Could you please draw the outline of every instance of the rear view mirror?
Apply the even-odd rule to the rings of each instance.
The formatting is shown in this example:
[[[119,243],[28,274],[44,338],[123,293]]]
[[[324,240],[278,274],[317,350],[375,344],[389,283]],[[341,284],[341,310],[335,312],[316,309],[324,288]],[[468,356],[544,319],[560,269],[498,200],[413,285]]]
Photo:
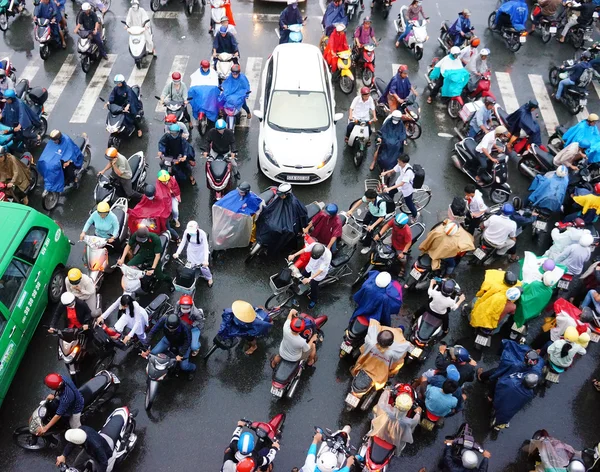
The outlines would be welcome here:
[[[335,113],[334,118],[334,123],[336,123],[343,118],[344,114],[342,113]]]
[[[254,116],[260,121],[262,121],[264,117],[262,111],[258,110],[254,110]]]

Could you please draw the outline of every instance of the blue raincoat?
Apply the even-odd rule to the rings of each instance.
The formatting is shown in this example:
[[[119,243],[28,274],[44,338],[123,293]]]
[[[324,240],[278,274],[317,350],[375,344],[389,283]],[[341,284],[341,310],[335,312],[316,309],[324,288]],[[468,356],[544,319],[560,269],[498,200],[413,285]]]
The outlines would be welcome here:
[[[508,424],[514,415],[522,409],[528,402],[534,398],[535,394],[534,389],[528,389],[523,385],[522,380],[525,374],[523,373],[513,373],[513,374],[502,377],[497,381],[493,404],[495,412],[496,425]]]
[[[505,13],[509,15],[513,28],[518,31],[524,31],[526,27],[525,24],[528,17],[528,6],[523,0],[514,0],[505,3],[498,8],[494,23],[497,24],[500,13]]]
[[[62,164],[67,161],[71,160],[77,169],[82,166],[84,157],[78,146],[67,136],[63,134],[61,140],[58,144],[53,141],[49,141],[38,161],[37,167],[43,177],[45,190],[53,192],[63,192],[65,183]]]
[[[382,326],[391,326],[391,314],[398,314],[402,305],[402,286],[396,281],[391,282],[387,287],[381,288],[376,285],[375,280],[380,272],[372,270],[360,289],[353,297],[358,306],[350,319],[350,323],[359,316],[364,316],[370,319],[376,319]]]
[[[24,130],[32,127],[33,126],[40,126],[40,119],[30,107],[20,99],[16,98],[11,103],[6,102],[2,111],[2,116],[1,123],[9,127],[16,127],[19,123]]]
[[[273,325],[268,320],[268,315],[265,310],[254,306],[257,316],[253,322],[249,323],[242,322],[234,316],[231,309],[225,309],[222,314],[222,321],[218,333],[218,335],[224,339],[229,339],[239,337],[243,338],[254,337],[261,337],[266,336]]]
[[[411,91],[411,83],[408,77],[403,79],[400,74],[396,74],[390,81],[387,86],[379,101],[381,103],[387,104],[388,96],[390,92],[398,95],[402,99],[406,99],[410,95]]]
[[[277,254],[291,242],[302,230],[308,223],[307,211],[305,206],[292,194],[283,199],[276,197],[264,208],[257,221],[256,228],[256,240],[262,245],[267,247],[269,255]]]
[[[262,199],[253,192],[250,192],[242,197],[236,189],[229,192],[221,199],[214,203],[215,206],[221,207],[238,214],[251,215],[255,214],[259,209],[262,203]]]
[[[222,91],[219,97],[219,104],[222,108],[226,108],[238,110],[241,108],[250,91],[250,85],[248,79],[244,74],[240,73],[239,77],[235,79],[233,75],[228,76],[222,84]]]
[[[217,74],[212,69],[213,76],[210,71],[205,73],[201,68],[191,75],[191,86],[188,91],[188,96],[192,109],[193,116],[197,118],[200,112],[203,112],[210,121],[216,121],[218,117],[219,106],[218,101],[220,91],[218,85],[218,78],[214,76]]]
[[[508,131],[515,136],[519,136],[521,129],[525,132],[532,142],[539,146],[542,143],[541,138],[541,132],[539,124],[533,116],[529,103],[526,103],[514,112],[510,114],[507,118]]]
[[[0,123],[0,145],[2,146],[11,147],[13,143],[13,137],[12,128],[7,126]],[[2,133],[6,131],[10,131],[9,133],[3,134]]]
[[[544,364],[543,359],[539,359],[538,364],[532,367],[525,365],[524,360],[525,354],[532,349],[527,345],[518,343],[508,339],[503,339],[502,342],[503,350],[501,356],[500,362],[498,366],[490,377],[490,380],[495,380],[509,375],[515,373],[534,373],[541,375]]]
[[[396,124],[394,124],[392,118],[389,118],[384,121],[379,133],[381,134],[382,140],[378,153],[377,162],[382,171],[386,171],[392,169],[397,163],[397,157],[403,153],[404,146],[404,142],[406,138],[406,132],[404,124],[401,120]]]
[[[337,7],[332,0],[328,5],[322,20],[322,24],[325,30],[325,33],[328,37],[331,33],[335,24],[341,23],[347,26],[348,22],[348,19],[345,12],[345,5],[343,1]]]
[[[224,250],[239,247],[247,247],[251,240],[254,218],[253,216],[258,212],[262,204],[262,199],[252,192],[243,196],[235,189],[226,194],[223,198],[214,203],[212,210],[212,243],[215,250]]]
[[[129,129],[134,125],[134,118],[142,111],[143,107],[142,103],[132,88],[127,85],[124,81],[122,86],[115,86],[110,94],[108,102],[114,104],[124,107],[128,104],[130,104],[129,113],[125,114],[125,120]]]
[[[441,90],[441,97],[453,97],[460,96],[470,77],[470,73],[466,69],[462,68],[463,69],[451,69],[447,70],[443,73],[444,81]],[[435,68],[434,71],[437,70],[439,74],[439,68]]]
[[[537,175],[528,189],[533,192],[529,195],[528,200],[533,205],[540,208],[546,209],[552,212],[559,212],[565,196],[569,182],[568,177],[558,177],[555,172],[551,172],[545,175]]]
[[[600,133],[596,125],[590,126],[587,122],[587,120],[582,120],[577,124],[568,129],[566,133],[562,136],[566,146],[574,142],[579,142],[586,140],[590,142],[590,147],[586,153],[588,162],[593,163],[600,162]]]
[[[458,14],[457,20],[453,24],[448,31],[454,42],[454,45],[460,45],[463,41],[460,32],[467,34],[471,31],[471,25],[470,18],[465,18],[462,12]]]

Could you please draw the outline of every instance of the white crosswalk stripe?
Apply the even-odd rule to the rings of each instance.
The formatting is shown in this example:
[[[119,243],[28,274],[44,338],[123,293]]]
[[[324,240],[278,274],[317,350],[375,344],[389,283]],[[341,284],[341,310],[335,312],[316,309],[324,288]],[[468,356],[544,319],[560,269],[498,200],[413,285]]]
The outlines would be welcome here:
[[[138,68],[134,64],[131,74],[127,80],[127,84],[132,86],[133,85],[137,85],[141,87],[142,86],[150,67],[151,63],[149,63],[146,67]],[[150,61],[151,62],[153,57],[152,55],[149,55]]]
[[[262,57],[248,57],[246,64],[246,67],[243,72],[244,72],[249,82],[252,93],[247,103],[251,111],[256,107],[256,103],[259,96],[260,77],[261,75],[263,59]],[[245,111],[241,118],[238,126],[247,128],[250,124],[250,121],[246,118]]]
[[[496,72],[496,77],[501,94],[504,105],[504,109],[509,113],[513,112],[519,108],[519,103],[517,99],[515,91],[510,78],[510,74],[503,72]]]
[[[171,78],[172,73],[176,71],[180,72],[183,78],[189,60],[189,56],[185,55],[176,55],[174,57],[167,81],[164,84],[168,83]],[[155,108],[155,112],[158,113],[164,112],[165,107],[158,102]],[[154,95],[160,96],[162,92],[162,87],[160,90],[156,90]]]
[[[554,110],[552,102],[548,94],[544,80],[544,79],[541,75],[533,74],[528,74],[529,79],[536,99],[538,101],[540,113],[543,119],[546,130],[549,135],[553,133],[555,129],[559,124],[559,121]]]
[[[48,98],[44,106],[47,115],[51,114],[60,96],[67,85],[71,77],[78,65],[77,57],[73,54],[69,54],[52,83],[48,89]]]
[[[102,60],[99,64],[89,84],[85,91],[83,96],[71,118],[70,123],[86,123],[93,108],[107,80],[110,75],[113,66],[118,56],[114,54],[109,54],[107,60]]]
[[[31,82],[41,67],[42,61],[40,57],[36,57],[29,61],[29,62],[22,71],[18,75],[18,79],[26,79]]]

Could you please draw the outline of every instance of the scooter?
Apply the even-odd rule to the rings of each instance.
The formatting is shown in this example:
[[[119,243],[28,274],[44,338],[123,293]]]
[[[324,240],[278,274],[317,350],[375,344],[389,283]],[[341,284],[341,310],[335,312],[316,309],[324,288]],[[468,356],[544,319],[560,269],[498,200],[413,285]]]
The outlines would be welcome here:
[[[474,181],[480,188],[490,188],[490,199],[495,204],[500,204],[508,201],[511,193],[511,189],[508,183],[508,165],[507,167],[508,156],[503,153],[496,155],[497,163],[494,164],[491,171],[487,171],[483,177],[481,183],[477,181],[476,175],[471,168],[472,161],[478,163],[477,156],[478,152],[476,150],[477,144],[473,138],[466,138],[455,144],[455,153],[452,154],[451,159],[455,166]]]
[[[348,21],[351,21],[355,14],[358,8],[359,2],[359,0],[345,0],[345,10]]]
[[[348,95],[354,90],[355,83],[354,76],[351,70],[353,64],[352,61],[352,52],[349,48],[348,50],[338,52],[337,55],[338,59],[337,64],[338,68],[337,73],[333,75],[338,79],[340,88],[342,92]]]
[[[41,59],[45,61],[50,56],[50,47],[61,47],[60,39],[57,32],[56,37],[52,34],[52,25],[56,23],[56,19],[49,20],[44,18],[39,18],[35,21],[34,32],[34,37],[40,46],[39,52]],[[57,28],[61,28],[60,24]]]
[[[212,34],[216,25],[220,24],[222,17],[226,16],[225,1],[223,0],[210,0],[211,12],[210,26],[209,33]]]
[[[293,362],[282,359],[274,370],[272,378],[271,394],[276,398],[281,398],[285,395],[287,399],[292,399],[300,381],[303,372],[306,367],[306,360],[301,360]],[[323,342],[323,334],[321,330],[329,318],[325,315],[321,315],[315,318],[307,314],[303,314],[299,315],[306,320],[311,325],[300,335],[308,341],[316,333],[318,337],[316,346]]]
[[[512,28],[507,28],[502,26],[499,30],[495,28],[495,23],[496,19],[497,11],[493,11],[488,18],[488,28],[493,32],[500,34],[504,40],[508,48],[511,52],[516,53],[527,40],[527,31],[520,32],[511,27]]]
[[[122,139],[127,138],[134,134],[135,130],[135,126],[132,124],[130,128],[127,128],[127,124],[125,122],[126,114],[130,114],[130,112],[126,112],[123,107],[113,103],[109,103],[106,121],[106,129],[110,136],[109,137],[107,146],[119,149],[121,146]],[[130,87],[139,99],[141,98],[141,91],[139,85],[134,85]],[[141,108],[138,115],[134,116],[134,120],[141,119],[144,115],[143,107]],[[103,98],[99,97],[102,102],[106,102]]]
[[[112,174],[108,176],[103,174],[98,177],[98,181],[94,191],[94,199],[97,204],[103,201],[112,205],[116,204],[117,200],[125,195],[118,181]],[[148,165],[143,151],[139,151],[127,159],[132,170],[132,188],[138,192],[142,193],[144,191]]]
[[[576,115],[583,110],[587,104],[589,93],[586,87],[580,87],[576,85],[570,85],[564,88],[563,95],[559,101],[564,104],[571,115]],[[560,67],[554,66],[551,67],[549,73],[549,81],[555,92],[558,90],[558,86],[560,81],[569,77],[569,73],[564,69],[574,65],[574,60],[566,60]]]
[[[224,107],[221,112],[224,116],[226,122],[227,128],[234,132],[236,125],[240,123],[241,115],[241,106],[237,108]],[[247,99],[251,92],[250,90],[246,96]]]
[[[495,102],[496,98],[495,96],[491,91],[491,73],[488,69],[484,74],[479,76],[479,80],[476,87],[473,91],[469,92],[466,87],[463,90],[463,94],[466,99],[472,101],[479,100],[488,97],[492,98]]]
[[[462,94],[456,96],[450,97],[444,97],[447,101],[447,111],[449,116],[454,119],[458,118],[460,111],[464,106],[464,102]],[[425,77],[428,83],[428,87],[430,91],[434,89],[436,83],[429,78],[431,72],[439,60],[436,56],[428,68],[427,73]]]
[[[40,125],[33,130],[35,134],[43,138],[46,134],[48,125],[45,111],[43,106],[48,98],[48,93],[46,88],[38,86],[34,87],[30,87],[29,79],[21,79],[15,86],[15,92],[18,98],[21,98],[40,120]],[[31,140],[27,140],[19,142],[14,142],[13,146],[17,151],[22,152],[26,150],[32,149],[40,144],[36,136]]]
[[[529,147],[528,152],[522,154],[520,161],[519,159],[518,168],[520,173],[532,181],[538,174],[544,174],[555,169],[556,167],[553,162],[553,156],[548,152],[542,149],[533,142]]]
[[[411,33],[403,39],[403,43],[407,49],[411,50],[414,56],[417,61],[421,60],[423,56],[424,46],[425,42],[428,40],[427,27],[428,18],[421,20],[408,20],[413,26]],[[400,10],[398,17],[394,22],[395,28],[398,35],[405,31],[407,25],[405,16],[408,6],[403,5]]]
[[[286,413],[279,413],[272,418],[268,423],[264,422],[255,422],[242,418],[241,421],[245,422],[245,427],[255,432],[257,440],[254,447],[256,451],[267,450],[272,447],[273,442],[278,441],[281,439],[282,430],[286,419]]]
[[[0,0],[0,30],[5,32],[8,28],[8,21],[9,17],[14,16],[22,12],[25,7],[25,0]],[[7,74],[14,82],[15,78],[10,77],[8,70]],[[19,5],[15,5],[16,2]]]
[[[395,446],[376,436],[373,437],[365,436],[359,450],[360,463],[363,465],[362,471],[367,472],[386,472],[396,449]]]
[[[543,470],[554,468],[556,463],[552,459],[555,457],[553,452],[548,454],[549,451],[569,450],[570,446],[555,438],[551,437],[546,430],[537,430],[532,437],[532,441],[542,441],[535,452],[530,451],[527,458],[531,469],[536,468]],[[581,451],[575,451],[572,457],[565,462],[567,469],[591,471],[595,470],[596,466],[600,460],[600,443],[591,448],[586,448]],[[539,452],[543,449],[548,452],[544,456],[545,460],[543,460]],[[527,452],[527,446],[523,449]],[[575,467],[576,463],[581,467]]]
[[[426,253],[422,253],[417,259],[413,265],[407,277],[404,287],[407,290],[422,290],[428,287],[431,279],[436,275],[437,271],[433,271],[431,264],[431,257]],[[443,273],[445,264],[442,259],[439,272]],[[458,257],[462,257],[463,253],[456,256]]]
[[[174,373],[178,364],[177,355],[169,350],[164,353],[154,354],[150,353],[148,356],[148,363],[146,368],[147,378],[147,387],[145,397],[145,408],[148,412],[152,406],[157,394],[159,382],[163,380],[169,375]]]
[[[474,345],[475,349],[480,350],[486,347],[490,347],[491,345],[493,335],[498,333],[510,317],[510,314],[506,314],[500,319],[496,328],[492,328],[474,327],[476,336],[475,335]],[[474,298],[470,304],[463,304],[461,312],[463,315],[468,317],[470,324],[471,322],[471,311],[478,298]]]
[[[152,51],[147,51],[146,46],[145,32],[150,21],[149,19],[141,26],[131,26],[127,25],[126,21],[121,21],[126,27],[129,37],[129,51],[134,61],[137,68],[141,69],[142,62],[145,56],[152,53]],[[150,3],[154,3],[154,0]]]
[[[379,392],[384,388],[385,384],[376,384],[366,371],[360,369],[352,380],[350,392],[345,396],[345,411],[351,411],[357,408],[364,412],[369,410]],[[389,378],[393,378],[402,367],[404,364],[400,363],[396,370],[389,375]]]
[[[59,403],[58,397],[51,400],[43,400],[34,410],[29,419],[28,425],[19,427],[13,432],[13,440],[16,445],[27,450],[40,450],[50,447],[57,447],[65,430],[68,429],[68,422],[60,421],[42,435],[36,435],[37,429],[49,423],[56,413]],[[81,386],[79,390],[84,399],[83,416],[96,410],[111,397],[120,381],[114,373],[107,371],[101,371],[90,380]]]
[[[188,133],[191,134],[187,141],[191,140],[192,126],[191,128],[190,123],[186,117],[185,113],[186,107],[185,103],[181,101],[175,101],[172,100],[164,102],[165,110],[165,120],[168,115],[175,115],[177,122],[181,122],[185,124],[188,129]],[[160,101],[162,97],[156,96],[154,97]],[[167,128],[167,124],[164,119],[165,123],[165,127]],[[168,129],[165,129],[165,132],[168,132]]]
[[[464,450],[469,450],[474,451],[480,458],[484,451],[483,447],[475,441],[472,430],[467,423],[463,423],[459,428],[455,435],[446,437],[446,439],[452,441],[451,448],[451,454],[456,463],[460,463],[460,459]]]
[[[30,173],[30,182],[27,188],[24,192],[26,196],[30,195],[32,191],[36,188],[38,182],[39,176],[34,162],[33,157],[28,151],[21,156],[20,160],[28,169]],[[0,182],[0,202],[5,201],[11,202],[15,201],[12,189],[7,187],[7,183]]]
[[[82,135],[75,138],[73,141],[79,148],[83,154],[83,162],[80,168],[75,170],[75,179],[79,182],[86,173],[91,162],[91,147],[89,139],[86,133],[82,133]],[[47,211],[51,211],[57,206],[61,194],[73,188],[77,188],[74,181],[65,186],[62,192],[56,192],[45,189],[42,194],[42,206]]]
[[[337,457],[337,461],[336,470],[341,470],[346,461],[347,457],[351,456],[355,450],[350,443],[350,439],[351,425],[345,425],[342,429],[334,432],[328,428],[324,429],[315,427],[315,431],[321,434],[323,438],[316,455],[318,464],[319,457],[328,452],[334,453]]]
[[[360,347],[364,344],[370,320],[364,316],[358,316],[353,320],[345,330],[343,340],[340,346],[340,359],[349,356],[354,362],[360,354]]]
[[[17,70],[8,55],[0,60],[0,68],[4,69],[6,73],[6,76],[12,80],[15,85],[17,82],[16,72]],[[2,12],[1,14],[3,2],[4,2],[8,5],[9,1],[7,0],[0,0],[0,30],[2,30]]]
[[[535,29],[541,33],[541,39],[543,43],[548,43],[557,33],[560,22],[557,17],[541,17],[539,24],[535,26]],[[539,15],[541,8],[537,3],[533,6],[530,18],[533,24],[534,16]]]
[[[438,38],[438,42],[447,55],[451,48],[455,45],[453,40],[449,34],[449,31],[453,23],[445,19],[441,24],[440,29],[440,33]],[[473,35],[473,33],[471,32],[464,35],[462,44],[458,44],[457,47],[463,48],[469,42]]]
[[[443,338],[444,334],[442,330],[442,320],[427,311],[415,320],[411,328],[411,332],[409,340],[414,347],[407,353],[407,361],[411,361],[415,360],[424,361],[430,354],[434,345]]]
[[[356,72],[361,74],[363,84],[368,87],[373,87],[375,75],[375,53],[374,51],[376,46],[373,44],[364,44],[360,50],[356,49],[355,54]]]
[[[303,35],[302,31],[303,25],[301,24],[291,24],[293,25],[288,25],[288,29],[290,32],[288,40],[288,43],[301,43],[303,40]]]
[[[354,120],[355,125],[348,139],[347,144],[349,148],[353,149],[354,153],[353,161],[357,169],[361,165],[366,155],[371,133],[371,121],[358,120]]]
[[[215,201],[219,200],[230,190],[234,188],[238,179],[239,172],[235,163],[235,158],[231,158],[231,153],[214,155],[209,153],[205,167],[207,187],[211,194],[211,199]]]
[[[221,83],[231,74],[231,70],[235,56],[232,54],[224,52],[217,54],[216,70],[219,78],[219,83]]]
[[[93,40],[93,31],[88,31],[81,28],[78,32],[79,38],[77,44],[77,51],[80,56],[82,70],[86,75],[89,71],[92,63],[100,61],[101,57],[98,45]],[[105,35],[104,14],[100,11],[96,10],[96,14],[101,25],[101,36],[103,42],[106,38]]]

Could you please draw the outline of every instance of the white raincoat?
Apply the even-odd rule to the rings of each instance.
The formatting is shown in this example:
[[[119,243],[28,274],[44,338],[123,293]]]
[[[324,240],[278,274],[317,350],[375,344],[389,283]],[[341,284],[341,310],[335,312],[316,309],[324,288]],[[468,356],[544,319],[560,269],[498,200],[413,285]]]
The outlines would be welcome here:
[[[126,20],[126,24],[130,27],[136,26],[140,27],[144,26],[144,24],[149,18],[148,14],[144,8],[140,7],[135,8],[135,5],[129,9]],[[154,46],[150,22],[145,27],[145,31],[146,49],[150,55],[154,49]]]

